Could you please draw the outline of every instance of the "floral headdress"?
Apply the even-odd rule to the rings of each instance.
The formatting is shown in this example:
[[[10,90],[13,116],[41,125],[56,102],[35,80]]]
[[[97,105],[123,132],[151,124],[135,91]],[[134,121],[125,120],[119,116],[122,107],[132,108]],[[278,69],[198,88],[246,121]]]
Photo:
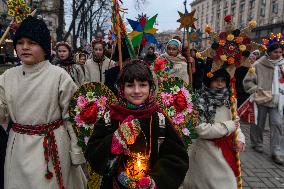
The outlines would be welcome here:
[[[64,46],[68,48],[71,53],[72,47],[68,42],[64,41],[59,41],[61,42],[57,42],[55,47],[57,51],[59,47],[60,46]]]
[[[199,56],[208,57],[213,58],[213,62],[211,71],[206,75],[209,77],[213,77],[214,72],[222,68],[226,69],[232,78],[234,75],[235,69],[240,66],[251,67],[249,60],[250,51],[260,48],[260,45],[251,41],[249,35],[252,29],[256,27],[256,21],[250,21],[247,27],[243,29],[235,29],[235,28],[232,22],[232,16],[228,15],[224,19],[227,24],[225,31],[219,33],[219,34],[212,32],[212,28],[208,26],[205,28],[205,32],[207,32],[212,40],[213,41],[211,47],[200,53]]]
[[[282,34],[280,33],[275,34],[271,32],[268,37],[264,38],[266,37],[262,38],[262,46],[263,50],[267,50],[267,49],[271,44],[275,43],[279,43],[283,45],[284,45],[284,39]]]

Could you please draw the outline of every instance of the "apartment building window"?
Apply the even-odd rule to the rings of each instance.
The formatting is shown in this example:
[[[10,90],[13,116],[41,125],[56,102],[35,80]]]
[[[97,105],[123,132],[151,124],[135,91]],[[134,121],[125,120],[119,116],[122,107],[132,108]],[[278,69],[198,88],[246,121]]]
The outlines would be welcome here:
[[[273,2],[272,7],[272,12],[276,14],[278,13],[278,6],[277,2]]]
[[[260,16],[264,17],[265,15],[265,8],[263,7],[261,7],[260,12]]]
[[[234,8],[233,6],[231,9],[231,14],[234,15],[236,10],[235,6]]]
[[[244,12],[245,6],[245,4],[241,4],[240,7],[240,12]]]
[[[225,17],[228,13],[228,11],[226,10],[224,10],[224,15]]]
[[[249,8],[252,9],[255,7],[255,0],[250,0],[249,4]]]
[[[224,8],[227,8],[228,6],[228,1],[226,1],[228,0],[224,1]]]
[[[266,4],[266,0],[261,0],[261,2],[264,6]]]
[[[231,5],[234,5],[236,2],[236,0],[231,0]]]

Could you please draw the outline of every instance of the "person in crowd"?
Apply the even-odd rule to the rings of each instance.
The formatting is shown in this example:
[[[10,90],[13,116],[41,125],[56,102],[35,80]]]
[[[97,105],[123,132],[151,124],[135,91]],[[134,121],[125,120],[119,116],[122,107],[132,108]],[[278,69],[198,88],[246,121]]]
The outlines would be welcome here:
[[[190,52],[191,56],[194,60],[195,66],[193,66],[194,70],[193,77],[193,89],[198,90],[200,90],[202,87],[204,72],[205,72],[204,68],[206,67],[205,62],[202,58],[200,58],[196,57],[197,50],[195,49],[191,49]]]
[[[271,135],[270,136],[270,148],[273,161],[277,164],[283,165],[283,160],[282,156],[284,155],[284,136],[283,132],[284,126],[283,118],[284,98],[284,84],[283,80],[284,76],[284,60],[282,56],[283,50],[283,45],[277,42],[275,42],[268,46],[266,54],[259,59],[254,63],[255,72],[248,72],[245,77],[243,83],[245,91],[254,96],[254,101],[257,105],[258,114],[257,117],[257,124],[250,127],[250,136],[252,148],[257,152],[262,153],[263,151],[263,133],[265,126],[267,113],[269,116],[269,123]]]
[[[237,189],[237,181],[236,176],[238,176],[238,172],[236,158],[236,152],[240,152],[244,151],[245,145],[245,137],[240,128],[239,120],[234,120],[230,108],[229,98],[230,77],[227,71],[223,69],[221,69],[213,73],[213,77],[204,76],[203,83],[204,81],[204,87],[199,92],[199,97],[197,105],[199,114],[198,116],[199,124],[195,127],[198,137],[196,141],[191,146],[189,165],[190,168],[185,180],[183,187],[193,189]],[[234,144],[234,134],[237,129],[238,136],[238,142]]]
[[[102,181],[101,189],[110,189],[114,188],[118,189],[137,188],[166,188],[177,189],[182,183],[188,168],[188,156],[184,144],[172,125],[160,111],[157,103],[153,97],[155,86],[150,69],[140,61],[125,65],[121,73],[119,80],[119,103],[110,106],[110,121],[104,118],[100,119],[94,127],[94,131],[88,143],[86,157],[92,168],[95,172],[103,176]],[[143,155],[144,174],[135,176],[135,167],[131,167],[132,159],[137,154]]]
[[[82,71],[83,71],[84,77],[85,79],[85,64],[87,60],[88,56],[87,54],[82,52],[79,52],[75,54],[75,63],[80,66]]]
[[[149,46],[147,50],[147,52],[144,58],[145,63],[149,66],[152,66],[157,57],[155,53],[155,47],[151,46]]]
[[[72,54],[72,48],[70,44],[64,41],[63,41],[56,43],[56,47],[57,59],[58,57],[56,64],[67,71],[67,73],[71,76],[73,80],[76,84],[78,86],[82,85],[84,81],[84,72],[81,66],[75,63],[74,58]]]
[[[8,135],[5,129],[6,128],[3,128],[0,124],[0,189],[4,189],[4,168],[5,158],[6,150]]]
[[[111,60],[105,56],[105,43],[101,41],[97,41],[95,39],[92,43],[93,50],[93,54],[92,58],[88,59],[85,64],[85,82],[98,82],[105,83],[105,72],[110,69],[116,65],[114,61]]]
[[[172,39],[167,43],[166,48],[166,53],[163,54],[159,57],[162,58],[166,58],[170,63],[171,70],[169,72],[169,76],[172,77],[177,77],[188,83],[189,82],[189,78],[187,68],[186,58],[181,55],[182,47],[182,45],[180,41],[176,39]],[[160,59],[156,59],[156,61],[158,60]]]
[[[4,189],[30,189],[34,188],[55,189],[86,189],[86,179],[80,165],[86,161],[81,149],[77,144],[78,141],[72,126],[68,121],[69,117],[68,111],[69,101],[77,87],[66,71],[59,67],[52,65],[49,61],[51,52],[50,39],[50,33],[46,25],[42,20],[29,16],[21,24],[15,34],[13,42],[14,47],[18,56],[22,62],[22,65],[10,69],[4,72],[0,77],[0,124],[12,121],[12,127],[10,131],[7,146],[5,162],[5,168]]]

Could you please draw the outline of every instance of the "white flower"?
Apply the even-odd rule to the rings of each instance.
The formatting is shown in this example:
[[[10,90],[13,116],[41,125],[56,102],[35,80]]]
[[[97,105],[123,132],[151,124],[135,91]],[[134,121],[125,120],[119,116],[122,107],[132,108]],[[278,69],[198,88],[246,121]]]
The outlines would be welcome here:
[[[180,88],[179,87],[175,85],[174,87],[170,88],[170,90],[171,90],[173,94],[177,94],[180,90]]]
[[[185,136],[190,136],[190,132],[187,128],[183,128],[182,131]]]

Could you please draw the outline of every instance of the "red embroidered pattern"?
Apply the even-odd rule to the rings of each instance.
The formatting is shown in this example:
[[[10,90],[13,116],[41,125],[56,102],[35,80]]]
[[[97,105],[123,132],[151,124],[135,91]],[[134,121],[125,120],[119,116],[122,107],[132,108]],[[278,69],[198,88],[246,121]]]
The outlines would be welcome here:
[[[63,181],[60,163],[56,141],[55,136],[53,131],[58,128],[64,123],[63,120],[57,120],[48,124],[36,125],[22,125],[17,123],[13,123],[13,127],[12,128],[14,132],[22,134],[33,135],[44,136],[43,146],[44,150],[44,154],[45,160],[47,164],[47,170],[45,176],[47,179],[51,179],[53,177],[53,173],[49,171],[48,164],[49,160],[49,156],[51,156],[51,160],[54,168],[58,184],[59,184],[60,188],[61,189],[65,189],[64,184],[63,186]]]

